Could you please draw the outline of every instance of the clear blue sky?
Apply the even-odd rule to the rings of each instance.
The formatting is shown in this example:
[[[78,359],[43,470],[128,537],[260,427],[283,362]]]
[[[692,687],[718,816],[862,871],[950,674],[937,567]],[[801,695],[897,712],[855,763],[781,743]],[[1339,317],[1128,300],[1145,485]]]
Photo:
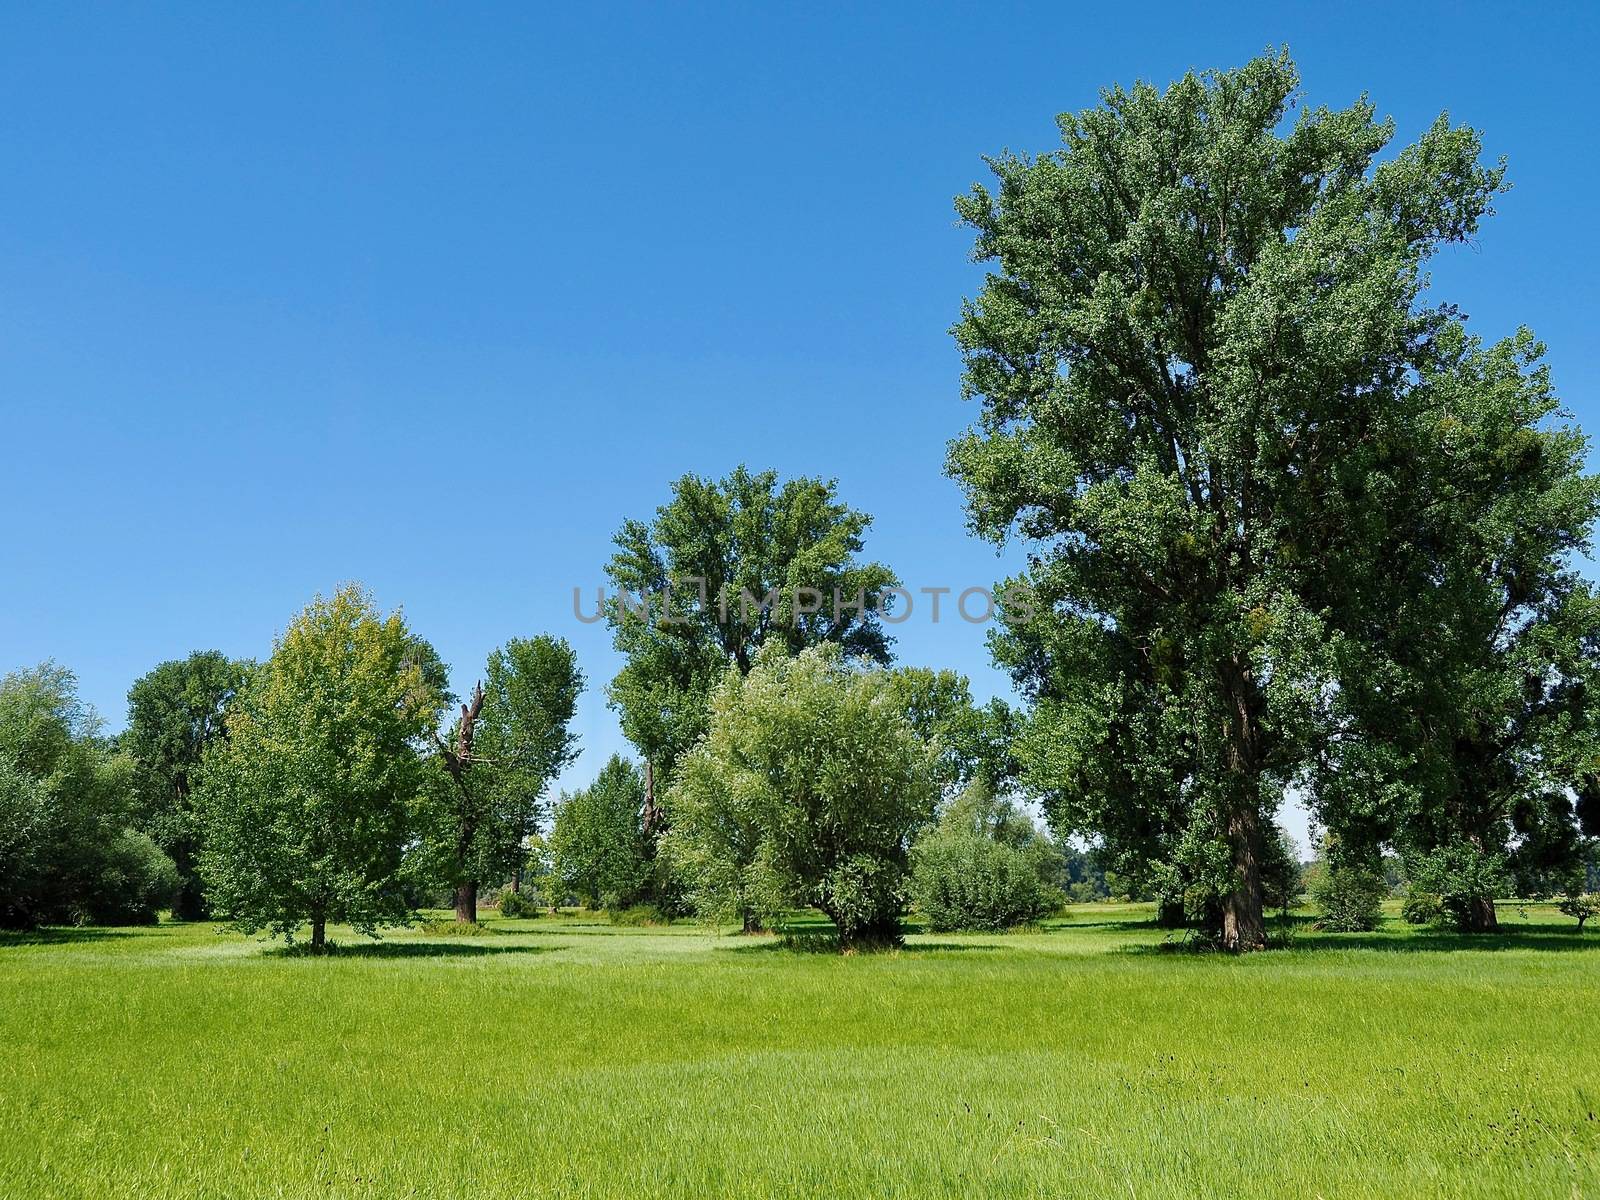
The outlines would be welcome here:
[[[203,647],[256,657],[312,594],[356,578],[436,644],[465,687],[489,649],[509,636],[549,631],[571,638],[592,684],[580,714],[584,777],[622,741],[598,691],[618,666],[602,629],[571,618],[571,587],[598,584],[612,534],[625,515],[648,515],[681,472],[721,474],[738,463],[837,477],[845,499],[877,516],[867,548],[916,586],[986,584],[1003,572],[991,550],[965,536],[959,494],[940,474],[944,443],[968,421],[948,329],[976,278],[949,200],[983,174],[981,154],[1054,147],[1054,113],[1093,104],[1100,86],[1230,64],[1287,41],[1313,101],[1344,105],[1365,89],[1410,139],[1442,108],[1480,127],[1516,184],[1476,244],[1438,263],[1434,283],[1490,338],[1526,322],[1548,341],[1559,388],[1588,428],[1600,432],[1592,343],[1600,262],[1591,228],[1597,187],[1592,85],[1599,8],[1387,5],[923,7],[345,5],[8,5],[0,14],[0,671],[53,658],[78,671],[85,696],[118,728],[129,682],[157,662]],[[901,660],[965,669],[984,695],[1000,687],[975,626],[914,620],[900,628]]]

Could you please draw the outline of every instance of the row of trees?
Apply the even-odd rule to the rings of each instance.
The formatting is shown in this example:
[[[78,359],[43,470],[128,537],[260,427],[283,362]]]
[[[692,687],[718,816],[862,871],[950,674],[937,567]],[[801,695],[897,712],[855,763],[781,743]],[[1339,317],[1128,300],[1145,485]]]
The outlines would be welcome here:
[[[739,470],[719,481],[684,476],[652,519],[625,522],[607,571],[617,594],[605,614],[625,663],[607,693],[643,768],[618,760],[559,806],[548,838],[565,886],[603,904],[647,903],[761,924],[796,903],[827,911],[846,940],[891,936],[906,899],[977,924],[1027,917],[1072,840],[1093,847],[1100,868],[1236,951],[1265,945],[1264,909],[1288,878],[1279,811],[1297,790],[1327,835],[1330,872],[1359,886],[1389,852],[1464,930],[1493,928],[1495,896],[1572,890],[1600,827],[1600,596],[1574,567],[1600,515],[1600,478],[1585,472],[1586,440],[1560,406],[1531,334],[1484,346],[1453,307],[1428,300],[1425,264],[1440,248],[1473,237],[1505,182],[1473,131],[1439,119],[1415,145],[1391,152],[1392,127],[1364,100],[1343,111],[1300,106],[1295,65],[1283,54],[1156,88],[1111,89],[1099,107],[1061,118],[1061,150],[992,160],[997,182],[957,201],[990,273],[955,328],[979,422],[950,446],[947,469],[965,490],[973,531],[1029,553],[990,644],[1027,703],[977,705],[954,673],[894,668],[881,614],[900,581],[861,555],[870,517],[842,503],[832,482]],[[567,724],[581,679],[566,644],[540,638],[499,651],[447,730],[445,671],[427,644],[350,590],[308,608],[258,668],[207,655],[162,668],[137,686],[126,744],[137,776],[138,818],[90,803],[108,829],[141,828],[172,857],[186,914],[209,902],[250,929],[347,919],[366,929],[402,913],[415,880],[447,883],[470,921],[480,884],[521,871],[545,786],[572,754]],[[1,792],[23,828],[59,796],[50,762],[18,752]],[[64,700],[55,719],[85,781],[125,769]],[[1016,813],[1015,797],[1037,800],[1057,838],[1052,848]],[[105,795],[114,785],[82,782],[71,795]]]
[[[70,674],[49,667],[8,677],[0,686],[0,921],[14,927],[52,921],[147,920],[168,904],[179,919],[222,915],[247,931],[265,929],[287,936],[309,924],[312,947],[323,947],[329,922],[347,922],[364,931],[407,918],[419,900],[449,889],[461,920],[475,921],[479,886],[519,875],[546,787],[576,752],[570,724],[583,681],[569,645],[550,636],[511,641],[490,655],[483,676],[450,724],[447,672],[431,646],[412,631],[399,613],[383,614],[354,585],[315,601],[290,624],[265,663],[236,662],[210,651],[160,665],[131,688],[128,729],[109,740],[80,704]]]

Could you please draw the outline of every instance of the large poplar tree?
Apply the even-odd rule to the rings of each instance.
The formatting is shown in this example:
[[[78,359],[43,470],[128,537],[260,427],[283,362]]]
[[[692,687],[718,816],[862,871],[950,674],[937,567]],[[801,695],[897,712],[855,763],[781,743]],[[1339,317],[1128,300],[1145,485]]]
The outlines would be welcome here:
[[[1416,143],[1378,161],[1394,134],[1365,99],[1342,111],[1300,106],[1295,65],[1282,53],[1229,72],[1190,74],[1163,91],[1144,84],[1106,91],[1099,107],[1059,118],[1063,148],[1034,158],[1007,154],[990,161],[998,181],[958,200],[958,213],[976,232],[976,258],[994,266],[957,326],[968,393],[983,403],[979,425],[951,446],[950,472],[966,487],[973,527],[997,541],[1018,535],[1032,552],[1027,575],[1044,613],[1002,656],[1037,706],[1025,748],[1030,780],[1065,827],[1142,845],[1162,870],[1215,893],[1220,938],[1232,950],[1263,946],[1261,867],[1285,788],[1304,776],[1319,740],[1328,689],[1337,685],[1339,640],[1362,634],[1325,603],[1327,574],[1349,570],[1381,582],[1369,565],[1384,550],[1392,477],[1430,415],[1415,383],[1455,315],[1425,301],[1423,263],[1442,245],[1471,237],[1501,185],[1501,169],[1481,164],[1479,136],[1440,117]]]

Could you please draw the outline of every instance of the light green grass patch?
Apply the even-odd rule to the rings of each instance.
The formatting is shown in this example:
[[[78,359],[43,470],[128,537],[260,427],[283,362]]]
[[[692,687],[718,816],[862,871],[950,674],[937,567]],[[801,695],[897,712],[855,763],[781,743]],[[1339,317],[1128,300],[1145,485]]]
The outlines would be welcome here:
[[[1562,1197],[1600,1194],[1600,935],[1582,937],[1547,907],[1502,908],[1506,931],[1481,941],[1390,923],[1373,935],[1298,934],[1294,948],[1241,959],[1168,952],[1140,906],[1085,906],[1037,931],[1010,935],[913,935],[902,951],[839,958],[691,925],[627,929],[590,915],[486,922],[493,936],[444,938],[410,930],[373,944],[344,929],[332,958],[289,958],[211,925],[49,932],[0,941],[0,1197],[714,1196]]]

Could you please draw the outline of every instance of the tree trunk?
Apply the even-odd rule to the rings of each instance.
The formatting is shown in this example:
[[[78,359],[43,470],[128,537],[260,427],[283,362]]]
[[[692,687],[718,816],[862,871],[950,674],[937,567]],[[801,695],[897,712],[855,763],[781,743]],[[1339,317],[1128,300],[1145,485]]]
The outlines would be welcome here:
[[[1166,929],[1174,929],[1183,927],[1186,922],[1185,907],[1182,898],[1164,898],[1159,901],[1156,922],[1158,927]]]
[[[1493,898],[1471,898],[1463,912],[1461,924],[1463,931],[1477,933],[1498,931],[1497,915]]]
[[[1223,898],[1223,916],[1222,939],[1224,948],[1231,952],[1243,952],[1263,949],[1266,943],[1258,852],[1259,830],[1255,813],[1242,807],[1230,817],[1228,834],[1233,856],[1232,888]]]
[[[1260,863],[1259,781],[1262,763],[1259,713],[1261,704],[1251,668],[1247,662],[1235,657],[1223,666],[1222,683],[1229,703],[1227,765],[1231,777],[1231,810],[1224,813],[1232,866],[1230,886],[1222,898],[1222,944],[1227,951],[1238,953],[1266,948]]]
[[[458,885],[455,896],[455,918],[458,923],[477,923],[478,884],[475,880]]]
[[[753,912],[747,910],[743,913],[742,924],[742,932],[748,934],[762,932],[764,927],[759,916]]]
[[[518,865],[513,872],[511,883],[512,893],[520,895],[523,870],[522,866]]]
[[[316,913],[312,919],[311,946],[313,953],[321,953],[326,947],[326,928],[325,917],[320,913]]]

